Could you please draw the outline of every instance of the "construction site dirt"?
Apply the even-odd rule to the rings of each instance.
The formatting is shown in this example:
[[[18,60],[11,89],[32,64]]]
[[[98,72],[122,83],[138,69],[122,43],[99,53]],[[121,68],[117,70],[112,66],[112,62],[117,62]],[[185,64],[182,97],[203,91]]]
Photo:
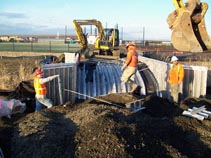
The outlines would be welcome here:
[[[179,106],[175,106],[166,99],[155,96],[142,96],[143,100],[142,105],[145,109],[134,113],[126,108],[121,108],[114,105],[124,105],[141,97],[123,93],[112,94],[96,97],[100,100],[90,99],[82,102],[79,99],[76,104],[66,103],[66,109],[61,105],[57,105],[49,109],[44,109],[39,112],[34,112],[34,94],[31,90],[32,86],[30,85],[32,77],[30,73],[32,69],[39,63],[33,59],[29,60],[13,61],[0,60],[1,67],[6,64],[8,68],[13,69],[17,71],[17,64],[22,62],[23,72],[28,71],[28,76],[26,75],[24,80],[14,81],[12,77],[8,80],[8,84],[16,83],[15,91],[5,85],[1,94],[1,98],[15,98],[25,102],[27,107],[24,113],[12,115],[12,118],[2,117],[0,121],[0,146],[4,154],[5,158],[26,158],[30,157],[39,158],[43,157],[48,158],[65,158],[78,157],[82,158],[93,157],[125,157],[164,158],[209,158],[211,154],[211,118],[209,117],[202,121],[182,115],[183,111],[193,107],[200,107],[205,105],[207,110],[211,112],[211,100],[208,98],[185,98]],[[103,100],[114,103],[113,105],[99,101]],[[19,72],[15,72],[11,74],[18,76]],[[9,73],[5,67],[4,68],[4,73]]]

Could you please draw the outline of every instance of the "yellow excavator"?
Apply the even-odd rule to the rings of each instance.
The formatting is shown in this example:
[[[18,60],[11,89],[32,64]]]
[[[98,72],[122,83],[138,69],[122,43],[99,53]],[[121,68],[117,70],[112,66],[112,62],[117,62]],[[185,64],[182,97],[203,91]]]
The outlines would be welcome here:
[[[208,8],[208,4],[204,2],[200,2],[200,0],[187,0],[185,4],[184,4],[182,0],[173,0],[173,3],[175,7],[175,11],[174,11],[168,16],[167,21],[169,27],[172,31],[171,40],[174,47],[176,49],[179,51],[190,52],[203,52],[207,50],[211,50],[211,41],[206,29],[204,17],[206,12]]]
[[[119,46],[119,30],[115,28],[106,28],[104,29],[101,22],[95,19],[88,19],[84,20],[73,20],[73,24],[78,38],[80,42],[82,55],[86,56],[85,57],[85,58],[89,58],[96,54],[100,55],[104,55],[111,56],[113,55],[114,50],[117,50]],[[94,25],[97,29],[97,33],[98,31],[97,37],[95,41],[94,48],[88,47],[88,43],[87,36],[88,35],[83,32],[82,26],[86,26],[89,25]]]

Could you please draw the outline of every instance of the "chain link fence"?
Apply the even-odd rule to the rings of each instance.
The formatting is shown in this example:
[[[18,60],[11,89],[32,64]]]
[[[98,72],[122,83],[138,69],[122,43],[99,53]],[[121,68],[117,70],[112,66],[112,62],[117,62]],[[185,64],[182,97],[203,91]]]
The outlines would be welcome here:
[[[32,42],[25,43],[17,42],[0,42],[0,51],[8,51],[25,52],[53,52],[57,53],[66,52],[75,52],[80,49],[80,45],[78,44],[76,44],[64,43],[64,41],[50,40],[42,40],[44,41]]]

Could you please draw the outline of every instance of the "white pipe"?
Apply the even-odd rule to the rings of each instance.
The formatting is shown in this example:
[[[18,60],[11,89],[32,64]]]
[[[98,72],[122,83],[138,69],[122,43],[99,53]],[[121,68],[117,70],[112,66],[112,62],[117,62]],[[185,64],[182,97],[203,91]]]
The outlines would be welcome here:
[[[59,92],[60,102],[61,106],[63,103],[62,92],[61,87],[61,83],[60,76],[58,76],[58,82]]]

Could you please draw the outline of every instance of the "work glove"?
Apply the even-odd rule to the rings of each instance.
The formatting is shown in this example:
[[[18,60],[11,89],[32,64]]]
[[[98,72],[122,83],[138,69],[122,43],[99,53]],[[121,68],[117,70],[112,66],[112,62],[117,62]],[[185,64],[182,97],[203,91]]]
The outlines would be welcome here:
[[[125,63],[121,68],[121,71],[124,71],[127,66]]]
[[[50,81],[60,76],[58,75],[52,75],[54,76],[49,76],[48,79],[48,81]]]
[[[59,75],[54,75],[55,77],[59,77]]]
[[[54,75],[50,77],[54,78],[52,79],[59,77],[59,75]]]

